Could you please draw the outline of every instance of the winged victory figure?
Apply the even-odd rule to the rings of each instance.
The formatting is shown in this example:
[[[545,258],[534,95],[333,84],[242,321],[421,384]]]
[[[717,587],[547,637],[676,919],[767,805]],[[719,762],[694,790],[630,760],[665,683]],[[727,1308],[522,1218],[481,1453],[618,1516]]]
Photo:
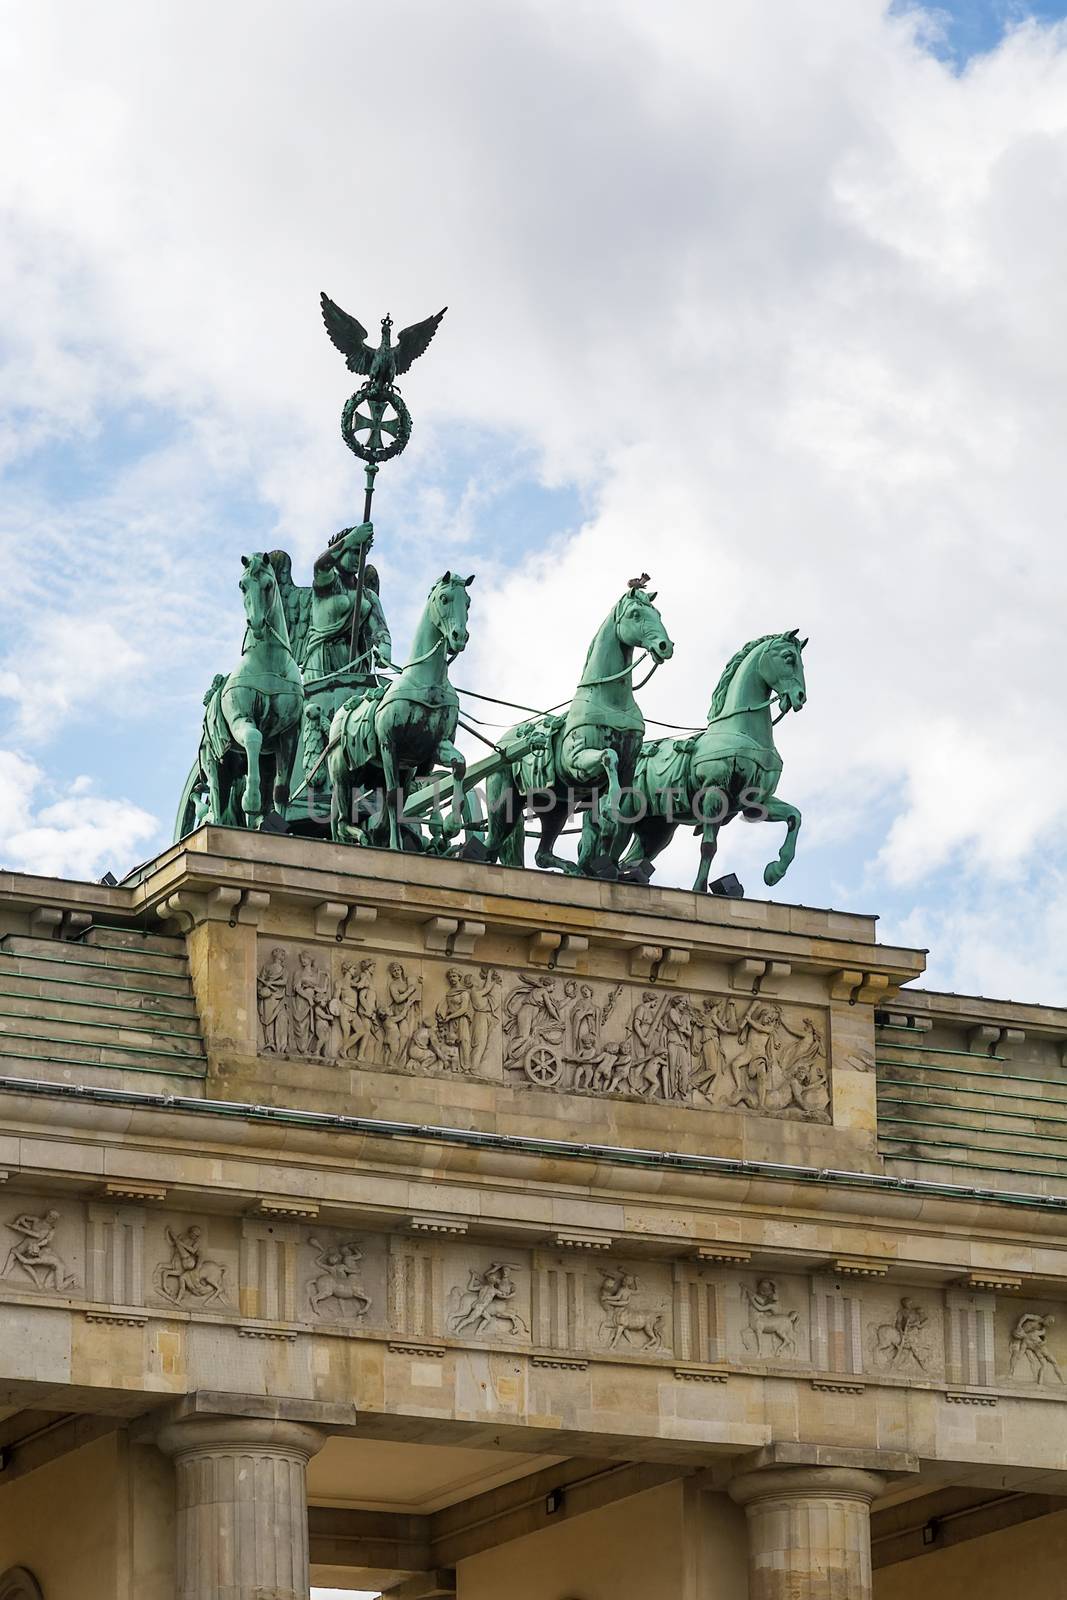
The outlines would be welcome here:
[[[367,330],[357,319],[349,315],[323,292],[321,296],[322,315],[327,332],[334,345],[345,355],[348,369],[368,378],[368,388],[379,393],[395,385],[396,378],[407,372],[415,360],[424,353],[435,334],[447,308],[432,316],[401,331],[394,346],[391,340],[392,319],[388,314],[381,321],[382,337],[377,348],[369,344]]]

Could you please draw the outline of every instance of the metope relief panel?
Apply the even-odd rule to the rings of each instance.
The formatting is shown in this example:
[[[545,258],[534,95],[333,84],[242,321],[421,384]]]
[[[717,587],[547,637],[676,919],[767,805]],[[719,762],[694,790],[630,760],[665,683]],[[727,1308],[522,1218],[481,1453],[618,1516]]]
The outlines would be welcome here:
[[[501,1023],[505,1081],[515,1086],[722,1109],[736,1109],[797,1120],[829,1121],[830,1101],[825,1021],[816,1013],[756,997],[745,1001],[665,990],[531,973],[510,977],[504,986]]]
[[[1050,1303],[1014,1302],[998,1305],[995,1321],[996,1370],[1000,1379],[1010,1383],[1041,1387],[1057,1391],[1065,1387],[1064,1369],[1067,1364],[1067,1327],[1056,1313],[1063,1310]]]
[[[42,1201],[30,1199],[19,1201],[11,1196],[5,1207],[3,1228],[0,1232],[1,1261],[0,1286],[22,1291],[30,1290],[52,1295],[74,1297],[85,1291],[85,1219],[81,1206],[68,1204],[53,1206]]]
[[[671,1353],[674,1345],[673,1318],[673,1287],[670,1268],[656,1264],[612,1261],[589,1266],[586,1271],[587,1297],[586,1322],[591,1348],[635,1355],[642,1354],[661,1356]]]
[[[376,955],[261,941],[256,990],[260,1053],[314,1060],[337,1067],[371,1067],[395,1072],[494,1079],[500,1078],[500,974],[488,967]]]
[[[301,1319],[315,1323],[339,1323],[355,1327],[380,1329],[386,1325],[388,1317],[388,1244],[380,1237],[349,1230],[316,1228],[310,1230],[301,1251],[299,1311]]]
[[[513,1340],[527,1342],[531,1339],[531,1268],[525,1252],[508,1252],[504,1249],[499,1255],[484,1251],[450,1252],[444,1261],[445,1313],[446,1331],[450,1336],[475,1341]]]
[[[232,1218],[180,1216],[174,1214],[149,1218],[145,1236],[146,1284],[145,1303],[187,1311],[203,1310],[218,1313],[237,1313],[239,1306],[239,1275],[240,1255],[238,1225]]]
[[[753,1273],[728,1284],[726,1296],[727,1342],[731,1358],[747,1365],[762,1361],[774,1366],[798,1363],[806,1366],[812,1361],[809,1319],[810,1285],[807,1280],[768,1274],[758,1276]]]
[[[939,1298],[928,1290],[909,1289],[905,1292],[865,1286],[863,1293],[864,1368],[873,1374],[887,1374],[904,1379],[941,1379],[944,1375],[945,1332],[943,1307]]]

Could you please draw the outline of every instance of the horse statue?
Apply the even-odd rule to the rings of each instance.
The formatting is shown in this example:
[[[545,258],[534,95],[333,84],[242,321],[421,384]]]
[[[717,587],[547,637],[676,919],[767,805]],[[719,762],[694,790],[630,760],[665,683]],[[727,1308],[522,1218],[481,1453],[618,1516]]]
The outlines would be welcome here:
[[[279,811],[287,802],[304,700],[303,680],[292,652],[275,570],[265,553],[241,557],[244,570],[240,582],[246,617],[241,663],[227,676],[217,675],[205,698],[205,713],[199,753],[199,769],[208,794],[205,820],[256,829],[263,827],[263,760],[271,766],[274,805]]]
[[[396,850],[412,846],[412,825],[401,822],[402,794],[409,781],[427,777],[441,764],[453,774],[452,811],[444,831],[454,834],[463,823],[465,758],[453,742],[458,720],[458,697],[448,678],[449,664],[468,644],[469,587],[475,575],[465,578],[447,571],[432,587],[414,637],[411,660],[388,687],[361,693],[346,700],[335,712],[329,731],[327,766],[333,789],[331,832],[335,842],[384,843]],[[352,824],[357,791],[380,790],[384,803],[366,828]]]
[[[568,875],[615,876],[619,873],[612,856],[623,789],[631,784],[644,732],[644,719],[633,692],[634,649],[645,649],[656,667],[671,657],[674,648],[654,603],[656,597],[634,583],[614,606],[593,638],[575,694],[565,715],[548,715],[513,729],[499,742],[506,747],[532,729],[541,735],[538,745],[489,776],[487,787],[489,826],[486,847],[490,859],[514,866],[524,866],[525,803],[534,792],[548,794],[550,804],[541,813],[541,837],[535,857],[537,867],[558,869]],[[571,815],[587,806],[576,865],[554,853],[555,843]]]
[[[652,862],[670,842],[680,822],[692,825],[702,836],[701,859],[693,890],[706,892],[719,829],[739,813],[771,822],[786,822],[787,832],[777,857],[764,870],[764,882],[771,887],[781,880],[794,857],[802,813],[775,793],[783,765],[774,741],[771,706],[775,696],[784,713],[802,709],[807,698],[802,653],[807,640],[798,640],[796,628],[788,633],[764,635],[747,643],[728,661],[714,693],[705,731],[686,739],[663,738],[644,743],[637,761],[634,786],[625,804],[630,819],[627,832],[633,839],[621,862],[622,869],[650,875]]]

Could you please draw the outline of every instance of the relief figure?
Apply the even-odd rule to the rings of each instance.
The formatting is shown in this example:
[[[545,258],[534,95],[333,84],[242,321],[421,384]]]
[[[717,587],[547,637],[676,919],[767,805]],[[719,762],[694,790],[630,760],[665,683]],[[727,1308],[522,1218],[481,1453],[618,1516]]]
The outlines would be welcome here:
[[[285,949],[276,946],[271,952],[269,960],[260,969],[257,980],[257,1006],[262,1037],[262,1050],[266,1053],[285,1055],[289,1042],[289,974]]]
[[[451,1291],[458,1303],[449,1321],[450,1330],[457,1334],[470,1331],[476,1339],[501,1330],[495,1324],[500,1324],[513,1336],[528,1335],[528,1327],[520,1315],[507,1307],[516,1292],[516,1286],[511,1274],[516,1268],[511,1264],[493,1263],[482,1274],[472,1269],[469,1274],[469,1286],[465,1292]]]
[[[169,1226],[164,1229],[172,1250],[171,1261],[158,1263],[153,1275],[153,1282],[156,1293],[176,1306],[182,1305],[188,1295],[206,1304],[225,1303],[226,1265],[203,1256],[202,1229],[194,1224],[184,1232],[176,1235]]]
[[[333,1031],[334,1015],[331,1004],[332,996],[330,980],[326,972],[316,964],[310,952],[300,951],[292,988],[292,1033],[294,1053],[303,1056],[323,1057],[328,1053]]]
[[[1055,1316],[1025,1313],[1016,1320],[1009,1342],[1009,1375],[1014,1376],[1020,1360],[1025,1360],[1032,1381],[1041,1384],[1049,1373],[1062,1385],[1064,1381],[1063,1374],[1059,1365],[1047,1347],[1048,1332],[1055,1322]]]
[[[333,1300],[352,1303],[356,1318],[364,1318],[373,1303],[362,1284],[361,1270],[363,1252],[355,1241],[349,1241],[336,1246],[325,1246],[312,1237],[309,1242],[315,1252],[316,1264],[323,1270],[308,1281],[307,1290],[308,1304],[313,1315],[320,1316],[323,1303]]]
[[[62,1292],[74,1286],[75,1279],[52,1246],[59,1221],[59,1212],[50,1209],[40,1217],[21,1213],[5,1226],[19,1236],[18,1242],[10,1247],[1,1277],[8,1278],[14,1265],[20,1267],[37,1288]]]
[[[602,1281],[598,1299],[606,1316],[600,1327],[600,1337],[608,1340],[610,1348],[617,1348],[624,1340],[627,1345],[636,1343],[639,1337],[643,1340],[641,1349],[663,1349],[664,1311],[630,1304],[638,1288],[637,1277],[619,1267],[599,1268]]]
[[[748,1349],[757,1356],[795,1354],[798,1311],[783,1308],[779,1300],[777,1286],[773,1280],[766,1278],[758,1281],[754,1290],[742,1284],[741,1291],[748,1307],[748,1325],[742,1334],[742,1339]]]
[[[893,1323],[880,1324],[875,1331],[875,1353],[883,1366],[892,1369],[903,1367],[911,1360],[922,1371],[926,1372],[929,1352],[922,1336],[928,1321],[927,1314],[914,1299],[903,1297]]]

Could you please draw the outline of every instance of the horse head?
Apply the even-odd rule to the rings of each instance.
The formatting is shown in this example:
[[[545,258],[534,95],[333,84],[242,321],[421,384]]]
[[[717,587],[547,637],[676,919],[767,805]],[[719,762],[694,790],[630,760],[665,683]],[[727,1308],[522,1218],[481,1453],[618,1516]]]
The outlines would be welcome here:
[[[248,627],[252,635],[257,641],[266,638],[271,631],[272,615],[278,599],[278,589],[276,573],[267,554],[257,553],[250,556],[241,556],[244,570],[239,583],[243,596]]]
[[[634,588],[623,596],[615,608],[616,631],[620,642],[631,647],[645,649],[658,665],[672,657],[674,646],[666,632],[662,619],[654,603],[657,594]]]
[[[473,574],[465,578],[447,571],[431,590],[427,607],[427,615],[443,639],[450,654],[455,655],[464,649],[469,641],[467,626],[470,596],[468,592],[469,586],[474,580]]]
[[[802,653],[807,641],[797,639],[798,629],[772,637],[764,646],[759,661],[759,672],[770,691],[776,694],[783,711],[800,711],[806,703],[806,687]]]

